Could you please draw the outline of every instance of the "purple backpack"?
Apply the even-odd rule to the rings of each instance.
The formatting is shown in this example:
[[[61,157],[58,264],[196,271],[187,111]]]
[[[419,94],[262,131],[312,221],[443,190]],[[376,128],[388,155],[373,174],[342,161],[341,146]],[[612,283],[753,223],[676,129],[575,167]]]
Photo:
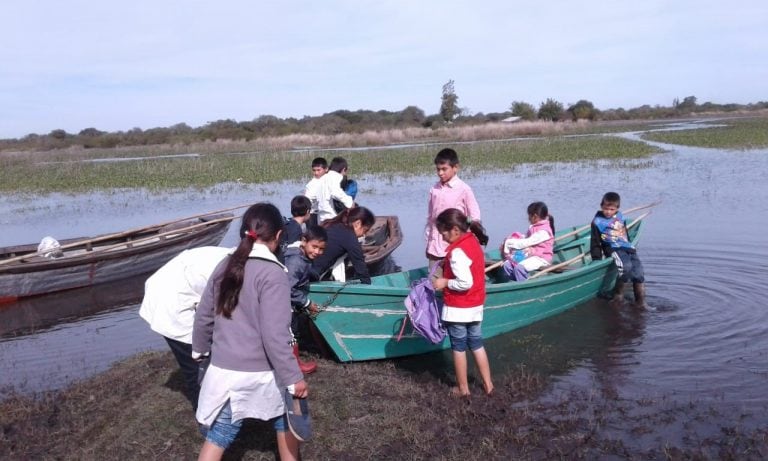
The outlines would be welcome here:
[[[446,335],[446,331],[440,319],[442,306],[436,296],[435,290],[432,284],[431,279],[438,265],[435,265],[430,273],[428,277],[417,280],[411,284],[411,290],[408,297],[403,301],[407,312],[397,339],[399,341],[401,338],[406,324],[409,320],[416,332],[433,344],[437,344],[443,341]]]

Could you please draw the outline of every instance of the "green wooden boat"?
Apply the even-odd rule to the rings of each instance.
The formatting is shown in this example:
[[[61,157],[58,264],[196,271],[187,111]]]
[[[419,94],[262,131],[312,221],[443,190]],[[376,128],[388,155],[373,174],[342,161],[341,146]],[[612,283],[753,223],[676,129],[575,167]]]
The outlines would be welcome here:
[[[440,344],[433,345],[406,326],[404,334],[398,338],[406,313],[403,302],[409,293],[411,282],[427,276],[427,267],[373,277],[371,285],[333,282],[313,283],[310,289],[310,298],[322,308],[313,323],[341,362],[384,359],[425,353],[450,348],[448,337]],[[486,272],[486,297],[483,325],[483,336],[487,338],[506,333],[562,312],[591,299],[613,288],[616,275],[615,267],[611,258],[594,261],[589,257],[590,229],[589,225],[576,228],[564,229],[557,233],[553,264],[548,271],[534,274],[525,282],[500,282],[498,268]],[[636,246],[643,222],[641,216],[629,225],[630,239]],[[486,262],[498,261],[500,256],[498,250],[486,252]]]

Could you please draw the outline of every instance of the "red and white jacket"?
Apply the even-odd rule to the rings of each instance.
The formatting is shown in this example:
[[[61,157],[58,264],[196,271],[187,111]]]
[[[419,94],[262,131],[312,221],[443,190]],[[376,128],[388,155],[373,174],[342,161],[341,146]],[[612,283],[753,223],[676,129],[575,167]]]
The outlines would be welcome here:
[[[463,309],[480,307],[482,312],[482,307],[485,301],[486,292],[485,287],[485,270],[484,253],[479,242],[473,233],[467,232],[454,242],[448,246],[443,269],[443,277],[449,279],[448,285],[444,290],[445,311],[451,308]],[[467,279],[457,278],[457,274],[468,274]],[[446,317],[444,311],[443,320],[454,321]],[[471,280],[471,284],[467,287],[467,283]],[[458,263],[459,267],[455,267]]]

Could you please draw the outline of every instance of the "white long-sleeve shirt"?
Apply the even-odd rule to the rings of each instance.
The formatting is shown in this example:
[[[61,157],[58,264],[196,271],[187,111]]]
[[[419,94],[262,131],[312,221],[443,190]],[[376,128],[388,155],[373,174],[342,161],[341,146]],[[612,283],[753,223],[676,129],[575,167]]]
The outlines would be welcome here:
[[[350,208],[354,207],[354,202],[353,198],[345,193],[341,186],[343,175],[333,170],[330,170],[322,176],[316,188],[316,194],[318,217],[318,222],[321,223],[326,220],[335,217],[337,214],[333,206],[333,199],[341,201],[345,207]],[[313,198],[308,196],[311,200]]]
[[[155,272],[145,283],[145,293],[139,313],[141,317],[149,323],[151,329],[165,337],[191,345],[195,310],[210,276],[221,261],[233,250],[229,248],[208,246],[183,251]]]
[[[550,234],[543,230],[539,230],[531,235],[530,237],[524,238],[509,238],[504,241],[504,248],[506,254],[513,252],[510,250],[524,249],[544,242],[552,238]]]
[[[503,250],[505,255],[513,253],[516,250],[520,250],[528,248],[544,242],[552,238],[550,234],[543,230],[539,230],[526,238],[509,238],[504,241]],[[537,270],[550,265],[550,262],[538,256],[529,256],[526,253],[526,257],[519,264],[529,272]]]

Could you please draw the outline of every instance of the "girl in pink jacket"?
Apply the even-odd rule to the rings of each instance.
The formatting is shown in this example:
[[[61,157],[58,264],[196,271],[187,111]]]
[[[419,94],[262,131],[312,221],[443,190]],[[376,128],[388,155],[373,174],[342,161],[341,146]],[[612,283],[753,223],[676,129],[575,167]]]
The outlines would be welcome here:
[[[550,265],[553,257],[554,235],[554,218],[549,214],[547,206],[544,202],[533,202],[528,206],[527,211],[530,225],[525,237],[516,232],[507,237],[503,243],[501,249],[502,255],[506,260],[502,267],[505,275],[512,281],[522,281],[527,279],[530,272]]]

